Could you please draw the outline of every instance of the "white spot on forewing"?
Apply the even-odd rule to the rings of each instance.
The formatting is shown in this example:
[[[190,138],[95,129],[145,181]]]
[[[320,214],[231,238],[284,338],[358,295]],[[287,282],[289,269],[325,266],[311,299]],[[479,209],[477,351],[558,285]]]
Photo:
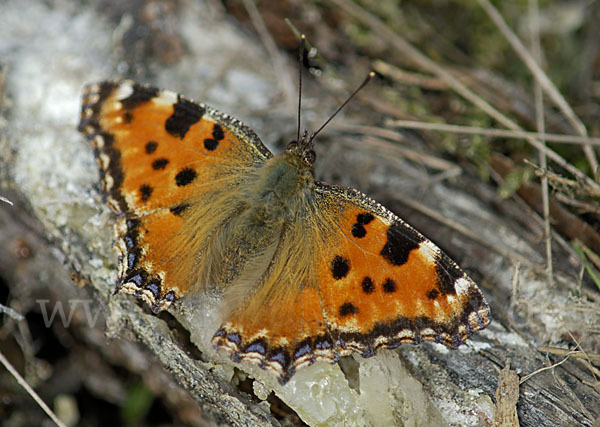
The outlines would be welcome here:
[[[457,295],[466,294],[468,294],[468,290],[474,285],[464,276],[454,282],[454,286],[457,293]]]
[[[117,100],[122,100],[127,98],[132,95],[134,91],[133,87],[132,82],[128,81],[124,81],[116,88],[115,92],[115,96]]]
[[[419,246],[419,251],[429,262],[434,263],[436,262],[440,253],[440,249],[434,244],[428,240],[424,240]]]
[[[178,96],[175,92],[169,91],[161,91],[156,97],[152,99],[152,102],[157,105],[164,105],[169,106],[174,104],[177,102]]]

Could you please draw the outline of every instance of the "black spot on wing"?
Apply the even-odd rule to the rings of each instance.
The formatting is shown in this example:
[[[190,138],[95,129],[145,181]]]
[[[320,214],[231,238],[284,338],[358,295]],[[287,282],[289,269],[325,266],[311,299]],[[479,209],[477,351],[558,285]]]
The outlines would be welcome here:
[[[151,197],[153,190],[151,186],[147,184],[142,184],[139,189],[140,195],[142,201],[145,202]]]
[[[178,173],[175,178],[176,184],[178,186],[185,186],[193,182],[197,175],[196,171],[194,169],[185,167],[187,168],[185,168],[181,169]]]
[[[210,151],[213,151],[217,149],[220,141],[224,139],[224,133],[222,127],[218,124],[213,125],[212,138],[207,138],[203,141],[206,149]]]
[[[178,95],[178,100],[173,106],[173,114],[165,121],[165,129],[168,133],[181,139],[183,139],[191,126],[201,120],[201,119],[205,112],[205,109],[199,105]]]
[[[219,124],[215,124],[213,127],[212,135],[213,137],[216,141],[220,141],[224,139],[225,136],[222,128]]]
[[[389,263],[396,266],[400,266],[406,263],[412,250],[418,249],[419,245],[424,239],[419,233],[406,225],[401,223],[394,223],[387,229],[387,241],[384,247],[380,253]]]
[[[370,213],[366,212],[357,215],[357,222],[353,226],[351,232],[354,237],[358,238],[362,238],[366,236],[367,232],[365,226],[374,220],[374,216]]]
[[[179,216],[181,216],[185,210],[190,206],[186,204],[182,204],[170,208],[170,212],[174,215]]]
[[[432,300],[437,298],[440,294],[440,292],[436,289],[432,289],[427,292],[427,298]]]
[[[149,141],[145,146],[145,151],[147,154],[151,154],[155,152],[158,146],[158,143],[155,141]]]
[[[215,140],[210,138],[206,138],[203,143],[204,143],[204,147],[209,151],[215,151],[219,144],[218,141]]]
[[[396,285],[395,281],[389,278],[383,283],[383,288],[384,292],[388,293],[392,293],[396,291]]]
[[[363,238],[367,233],[365,228],[364,225],[357,223],[353,225],[351,232],[354,237],[359,238]]]
[[[340,256],[336,256],[333,260],[331,264],[331,268],[332,276],[337,280],[344,278],[348,274],[350,267],[348,260]]]
[[[369,294],[373,292],[374,292],[375,288],[374,284],[371,278],[367,276],[362,280],[361,285],[364,293]]]
[[[152,163],[152,168],[155,170],[161,170],[165,169],[165,168],[169,162],[169,160],[165,158],[161,158],[154,160]]]
[[[345,302],[339,309],[339,315],[343,317],[351,315],[358,313],[358,308],[350,302]]]
[[[156,88],[151,87],[135,84],[137,85],[133,85],[133,90],[132,94],[125,98],[119,101],[122,105],[123,109],[127,110],[131,110],[136,108],[143,104],[148,102],[157,96],[160,91]]]
[[[370,222],[374,220],[374,216],[370,213],[366,212],[367,213],[362,213],[357,215],[357,223],[362,225],[366,225],[370,223]]]

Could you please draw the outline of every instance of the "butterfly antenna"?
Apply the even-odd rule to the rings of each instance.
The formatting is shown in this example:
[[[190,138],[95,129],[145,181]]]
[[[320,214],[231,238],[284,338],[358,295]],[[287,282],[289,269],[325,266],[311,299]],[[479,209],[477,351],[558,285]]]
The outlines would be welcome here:
[[[370,71],[364,81],[361,84],[338,108],[317,130],[317,131],[313,132],[310,137],[309,142],[312,142],[313,140],[325,127],[348,103],[360,90],[364,88],[375,75],[374,71]]]
[[[302,71],[303,59],[306,46],[306,37],[304,34],[300,34],[301,42],[299,49],[298,68],[299,66],[299,92],[298,101],[297,124],[297,136],[296,141],[300,141],[301,114],[302,87]]]

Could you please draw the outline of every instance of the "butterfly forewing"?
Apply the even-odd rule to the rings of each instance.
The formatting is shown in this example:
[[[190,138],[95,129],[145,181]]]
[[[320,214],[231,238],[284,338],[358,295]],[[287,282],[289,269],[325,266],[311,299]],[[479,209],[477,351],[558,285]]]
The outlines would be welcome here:
[[[248,172],[272,156],[252,131],[237,121],[206,106],[192,102],[177,94],[128,81],[114,82],[107,81],[86,86],[84,90],[80,129],[92,143],[100,171],[103,190],[108,203],[116,212],[124,214],[117,227],[117,250],[119,254],[120,290],[141,297],[157,310],[166,308],[172,301],[188,292],[198,276],[191,253],[201,251],[210,232],[236,210],[235,194],[222,190],[235,188]]]

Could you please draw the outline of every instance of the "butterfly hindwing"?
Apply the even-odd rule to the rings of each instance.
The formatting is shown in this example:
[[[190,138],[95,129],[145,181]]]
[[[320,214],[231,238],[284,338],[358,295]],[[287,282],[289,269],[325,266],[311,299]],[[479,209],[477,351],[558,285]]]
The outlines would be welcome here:
[[[196,234],[207,234],[235,210],[223,196],[225,188],[234,188],[249,168],[254,168],[272,156],[252,131],[238,121],[207,106],[193,102],[175,93],[128,81],[114,82],[108,81],[86,86],[84,90],[80,129],[92,143],[100,170],[102,187],[108,203],[117,213],[124,214],[117,227],[117,248],[119,259],[120,290],[142,298],[157,310],[164,309],[174,300],[188,291],[194,278],[190,258],[183,250],[199,250],[202,242],[197,239],[190,242],[189,223],[201,218],[203,223],[195,228]]]

